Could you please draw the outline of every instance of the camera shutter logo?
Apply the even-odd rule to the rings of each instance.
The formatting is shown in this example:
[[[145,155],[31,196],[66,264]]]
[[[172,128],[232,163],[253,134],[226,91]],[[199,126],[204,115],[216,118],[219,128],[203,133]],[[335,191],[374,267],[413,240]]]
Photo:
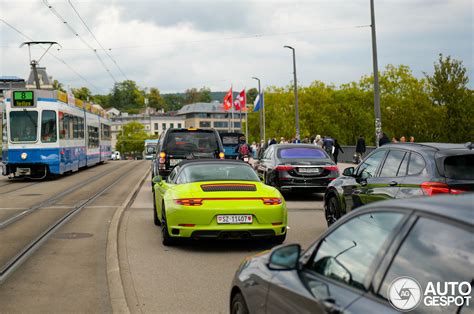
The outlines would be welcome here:
[[[388,295],[391,305],[395,308],[400,311],[409,311],[417,307],[421,300],[422,296],[421,294],[422,292],[420,284],[414,279],[410,277],[399,277],[393,280],[388,289]]]

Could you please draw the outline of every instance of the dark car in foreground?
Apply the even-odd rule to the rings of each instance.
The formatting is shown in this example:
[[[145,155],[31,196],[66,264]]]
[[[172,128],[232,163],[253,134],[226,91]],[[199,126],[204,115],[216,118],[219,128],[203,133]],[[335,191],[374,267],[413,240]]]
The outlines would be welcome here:
[[[307,144],[276,144],[270,146],[264,153],[261,159],[258,160],[254,166],[259,176],[265,184],[273,186],[282,191],[290,191],[303,189],[309,192],[324,192],[328,184],[339,176],[339,171],[335,164],[323,149],[315,145]]]
[[[457,194],[474,191],[474,152],[470,145],[458,144],[428,143],[386,144],[371,153],[356,167],[345,168],[343,175],[332,182],[326,190],[324,200],[325,214],[328,225],[332,224],[343,215],[360,206],[371,202],[389,199],[400,199],[421,196],[430,196],[440,194]]]
[[[217,131],[213,129],[207,129],[187,128],[177,129],[173,128],[167,130],[161,134],[157,148],[156,155],[153,160],[152,171],[152,178],[158,175],[165,179],[177,164],[184,160],[195,159],[224,159],[224,149],[221,140]]]
[[[230,313],[398,313],[395,306],[402,310],[405,303],[388,294],[400,277],[410,277],[416,280],[423,294],[430,282],[443,284],[452,282],[463,283],[462,293],[468,293],[473,280],[474,258],[473,242],[474,219],[473,210],[474,194],[450,195],[404,200],[394,200],[369,204],[343,217],[326,231],[303,253],[298,243],[275,247],[271,250],[244,260],[235,274],[230,295]],[[455,296],[460,302],[446,306],[427,306],[424,300],[414,309],[414,313],[473,313],[473,304],[468,305],[455,288]]]

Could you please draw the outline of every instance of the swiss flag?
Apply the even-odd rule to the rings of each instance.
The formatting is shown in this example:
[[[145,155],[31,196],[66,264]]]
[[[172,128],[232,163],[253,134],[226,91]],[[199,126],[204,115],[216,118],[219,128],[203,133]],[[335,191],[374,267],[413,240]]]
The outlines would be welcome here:
[[[237,98],[234,102],[234,106],[235,110],[239,111],[240,109],[241,111],[241,105],[239,99]]]
[[[232,99],[232,87],[231,87],[227,94],[224,97],[223,101],[224,109],[226,110],[230,110],[232,107],[233,100]]]
[[[246,110],[246,93],[244,88],[239,94],[237,98],[238,102],[239,102],[239,106],[238,108],[236,107],[237,110]]]

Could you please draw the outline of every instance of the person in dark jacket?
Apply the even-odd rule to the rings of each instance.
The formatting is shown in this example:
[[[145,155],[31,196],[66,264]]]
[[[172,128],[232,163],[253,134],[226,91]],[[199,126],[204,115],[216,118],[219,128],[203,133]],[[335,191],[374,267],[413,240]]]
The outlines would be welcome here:
[[[364,137],[361,135],[360,135],[357,141],[356,149],[356,153],[358,156],[359,163],[362,159],[364,154],[365,154],[366,150],[366,146]]]
[[[388,137],[385,133],[383,133],[381,138],[379,140],[379,146],[382,146],[388,143],[390,143],[390,141]]]
[[[344,152],[342,148],[339,144],[337,140],[338,139],[334,139],[334,151],[333,155],[335,164],[339,163],[338,162],[338,156],[340,150],[343,154]]]

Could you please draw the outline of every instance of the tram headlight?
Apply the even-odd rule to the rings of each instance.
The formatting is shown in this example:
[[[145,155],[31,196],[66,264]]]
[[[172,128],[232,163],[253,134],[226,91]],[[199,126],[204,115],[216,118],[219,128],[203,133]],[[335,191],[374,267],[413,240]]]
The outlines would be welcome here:
[[[23,152],[20,157],[21,157],[22,160],[25,160],[27,158],[28,154],[24,152]]]

